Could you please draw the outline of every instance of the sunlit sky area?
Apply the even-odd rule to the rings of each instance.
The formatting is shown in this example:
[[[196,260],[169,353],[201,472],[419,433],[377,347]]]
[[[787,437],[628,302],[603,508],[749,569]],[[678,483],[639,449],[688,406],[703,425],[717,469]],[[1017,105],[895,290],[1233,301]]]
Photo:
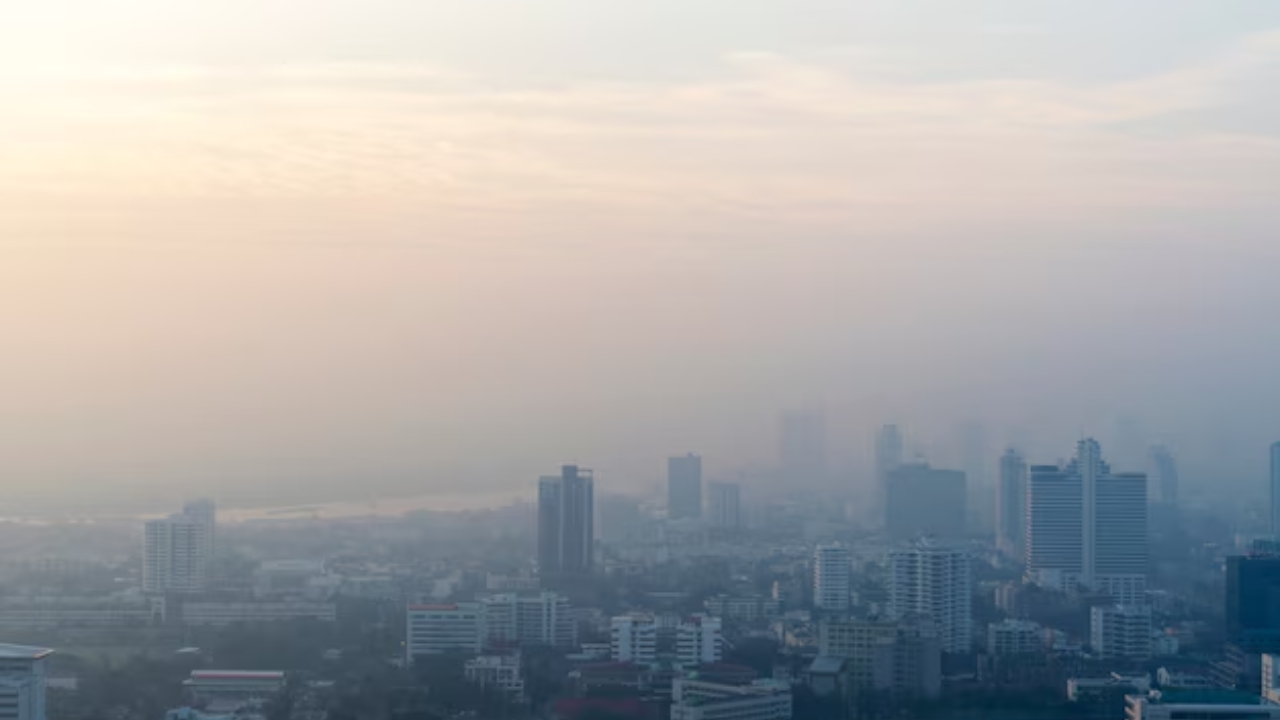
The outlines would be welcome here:
[[[6,341],[0,384],[0,480],[17,493],[143,498],[203,491],[244,502],[268,490],[311,500],[380,493],[521,491],[564,460],[595,466],[605,490],[648,493],[669,453],[703,452],[711,475],[735,476],[773,463],[778,412],[822,407],[831,420],[833,462],[857,482],[873,427],[898,421],[922,448],[945,448],[957,422],[982,421],[994,447],[1015,442],[1048,462],[1068,453],[1077,437],[1141,425],[1146,440],[1171,443],[1185,460],[1187,484],[1260,479],[1268,442],[1280,438],[1280,282],[1280,4],[1273,2],[674,0],[272,0],[75,2],[20,0],[0,6],[0,330]]]

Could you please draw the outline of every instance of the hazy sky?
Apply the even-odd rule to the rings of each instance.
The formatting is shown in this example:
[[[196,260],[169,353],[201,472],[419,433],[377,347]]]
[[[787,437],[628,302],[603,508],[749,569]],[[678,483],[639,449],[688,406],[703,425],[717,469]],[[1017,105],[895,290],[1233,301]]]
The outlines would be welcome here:
[[[0,471],[13,493],[184,494],[203,485],[232,500],[267,488],[462,491],[521,488],[567,459],[598,467],[602,485],[637,490],[656,481],[668,453],[703,451],[712,474],[771,462],[777,411],[822,406],[832,418],[835,462],[857,466],[875,423],[894,420],[931,443],[969,417],[984,422],[992,446],[1016,440],[1049,459],[1068,453],[1077,435],[1133,426],[1182,450],[1187,482],[1246,479],[1263,468],[1266,441],[1280,437],[1280,92],[1280,3],[1158,0],[1124,2],[761,0],[221,0],[23,1],[0,11]]]

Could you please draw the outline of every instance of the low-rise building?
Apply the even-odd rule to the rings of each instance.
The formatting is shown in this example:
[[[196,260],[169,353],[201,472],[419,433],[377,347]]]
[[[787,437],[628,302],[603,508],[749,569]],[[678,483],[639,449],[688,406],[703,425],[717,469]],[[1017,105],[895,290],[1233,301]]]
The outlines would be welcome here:
[[[198,670],[193,672],[183,684],[193,704],[201,705],[217,701],[224,703],[238,703],[272,699],[286,688],[286,673],[278,671]]]
[[[329,602],[248,600],[244,601],[215,601],[183,601],[180,605],[181,623],[187,626],[203,626],[222,627],[244,623],[248,624],[308,620],[329,623],[336,622],[336,603]]]
[[[684,679],[676,679],[672,686],[671,720],[790,720],[793,710],[791,689],[786,684],[770,680],[762,680],[745,686],[727,685]]]
[[[722,655],[722,624],[719,618],[706,615],[694,615],[679,624],[676,630],[676,646],[677,662],[686,667],[720,662]]]
[[[524,684],[521,673],[520,654],[490,655],[477,657],[467,661],[464,667],[465,676],[468,681],[484,688],[490,688],[499,690],[516,700],[523,698]]]
[[[616,662],[628,662],[640,664],[650,664],[655,661],[657,650],[658,620],[651,614],[633,613],[613,618],[611,624],[611,649],[612,659]]]
[[[1115,605],[1110,606],[1096,606],[1091,609],[1090,634],[1092,649],[1095,655],[1105,659],[1120,658],[1134,660],[1145,660],[1152,656],[1152,620],[1150,606]]]
[[[484,609],[481,603],[411,605],[407,610],[406,659],[411,663],[418,657],[440,654],[453,651],[478,654],[482,651],[486,635]]]

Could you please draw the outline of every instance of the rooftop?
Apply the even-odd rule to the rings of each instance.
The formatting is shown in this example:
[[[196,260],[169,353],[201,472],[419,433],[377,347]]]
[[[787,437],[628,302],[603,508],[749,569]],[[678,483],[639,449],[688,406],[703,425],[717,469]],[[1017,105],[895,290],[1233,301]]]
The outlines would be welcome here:
[[[46,657],[55,652],[51,649],[31,646],[12,644],[0,643],[0,659],[21,659],[38,660]]]
[[[1153,703],[1168,704],[1225,705],[1260,705],[1265,703],[1259,695],[1243,691],[1230,690],[1213,688],[1205,689],[1179,689],[1165,690],[1155,694],[1148,700]]]

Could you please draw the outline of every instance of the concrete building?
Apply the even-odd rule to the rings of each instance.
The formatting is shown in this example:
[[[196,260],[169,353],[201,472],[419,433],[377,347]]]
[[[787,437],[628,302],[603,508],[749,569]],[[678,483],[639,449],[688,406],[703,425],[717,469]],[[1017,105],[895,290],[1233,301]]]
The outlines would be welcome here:
[[[1228,639],[1237,641],[1243,640],[1248,636],[1269,635],[1280,637],[1280,556],[1272,554],[1255,554],[1228,557],[1226,563],[1225,594],[1225,617]]]
[[[1021,562],[1025,560],[1025,535],[1028,468],[1026,460],[1018,453],[1010,448],[1001,458],[998,476],[996,518],[997,548],[1004,556]]]
[[[654,616],[641,613],[632,614],[615,617],[611,620],[611,654],[614,662],[627,662],[643,665],[651,664],[656,660],[658,628],[658,621]]]
[[[413,662],[415,658],[449,652],[463,652],[478,654],[482,651],[487,636],[484,606],[480,603],[471,603],[411,605],[407,611],[406,652],[408,662]]]
[[[830,612],[843,612],[849,610],[851,594],[851,555],[849,549],[839,544],[819,545],[815,550],[813,571],[814,593],[814,605],[819,609]]]
[[[671,720],[789,720],[792,716],[792,689],[785,683],[769,680],[757,681],[749,685],[730,685],[676,678],[672,685]]]
[[[999,623],[989,623],[987,630],[987,653],[994,656],[1010,656],[1034,654],[1042,652],[1044,644],[1041,626],[1037,623],[1023,620],[1007,619]]]
[[[217,556],[217,539],[216,504],[212,499],[203,498],[187,502],[184,506],[182,514],[197,523],[201,524],[206,528],[205,537],[208,557],[212,558]]]
[[[550,591],[533,594],[521,595],[509,593],[485,597],[481,601],[485,614],[486,635],[483,642],[487,646],[507,644],[536,645],[552,647],[571,648],[576,644],[577,629],[571,605],[567,597]]]
[[[227,703],[257,701],[264,701],[275,697],[285,689],[287,681],[285,672],[275,671],[203,670],[192,671],[189,677],[183,684],[185,690],[194,705],[203,705],[211,702],[220,701]]]
[[[933,698],[939,697],[942,689],[941,656],[944,649],[935,623],[928,618],[918,617],[898,622],[893,637],[879,639],[873,650],[872,671],[872,685],[876,690],[892,692],[896,694]]]
[[[742,518],[740,486],[736,483],[724,482],[713,482],[708,484],[707,496],[708,504],[707,520],[712,527],[724,529],[736,529],[743,526]]]
[[[51,649],[11,644],[0,644],[0,720],[47,720],[46,688],[47,678],[47,659],[53,653]]]
[[[668,517],[675,519],[698,519],[702,517],[702,460],[700,456],[689,454],[682,457],[673,457],[668,459],[668,492],[667,499]]]
[[[594,551],[594,483],[592,471],[567,464],[559,477],[543,477],[539,483],[538,514],[538,556],[540,577],[547,579],[589,575],[593,569]]]
[[[1252,693],[1228,690],[1215,689],[1213,690],[1151,691],[1147,693],[1126,696],[1126,720],[1280,720],[1280,705],[1269,704],[1264,698]]]
[[[682,666],[689,667],[721,662],[722,656],[723,637],[721,620],[717,617],[699,614],[688,617],[676,627],[676,648],[677,660]]]
[[[885,527],[890,535],[899,540],[908,540],[924,535],[952,540],[964,538],[966,531],[968,493],[965,472],[935,469],[924,463],[902,464],[888,473]]]
[[[964,654],[971,650],[973,630],[972,621],[972,592],[971,559],[961,550],[944,546],[926,539],[917,542],[910,548],[890,552],[888,583],[889,596],[888,613],[891,618],[900,619],[915,615],[930,618],[938,624],[942,650],[949,653]]]
[[[1261,657],[1261,688],[1263,697],[1273,704],[1280,705],[1280,655],[1271,653],[1264,653]]]
[[[1027,533],[1027,576],[1033,582],[1052,589],[1071,590],[1082,587],[1109,594],[1118,605],[1145,604],[1147,552],[1147,479],[1144,473],[1113,473],[1102,457],[1100,447],[1095,440],[1080,440],[1075,458],[1067,466],[1033,466],[1030,470]]]
[[[781,602],[773,598],[756,594],[736,595],[726,595],[722,594],[707,598],[704,602],[704,606],[709,614],[729,620],[751,622],[781,615]]]
[[[1150,658],[1152,654],[1152,621],[1150,606],[1116,606],[1096,606],[1091,608],[1090,623],[1090,641],[1094,654],[1105,659],[1119,659],[1142,660]]]
[[[331,602],[249,600],[182,600],[175,609],[182,624],[189,627],[205,626],[222,627],[243,623],[249,624],[309,620],[326,623],[336,622],[336,604]]]
[[[498,689],[514,700],[519,701],[523,698],[524,684],[521,673],[521,659],[519,654],[485,655],[468,660],[464,666],[464,674],[467,681],[487,689]]]
[[[208,567],[211,558],[209,534],[212,528],[203,520],[195,519],[186,515],[175,515],[168,518],[149,521],[144,525],[142,585],[144,592],[158,594],[169,592],[186,593],[200,592],[206,588]]]

